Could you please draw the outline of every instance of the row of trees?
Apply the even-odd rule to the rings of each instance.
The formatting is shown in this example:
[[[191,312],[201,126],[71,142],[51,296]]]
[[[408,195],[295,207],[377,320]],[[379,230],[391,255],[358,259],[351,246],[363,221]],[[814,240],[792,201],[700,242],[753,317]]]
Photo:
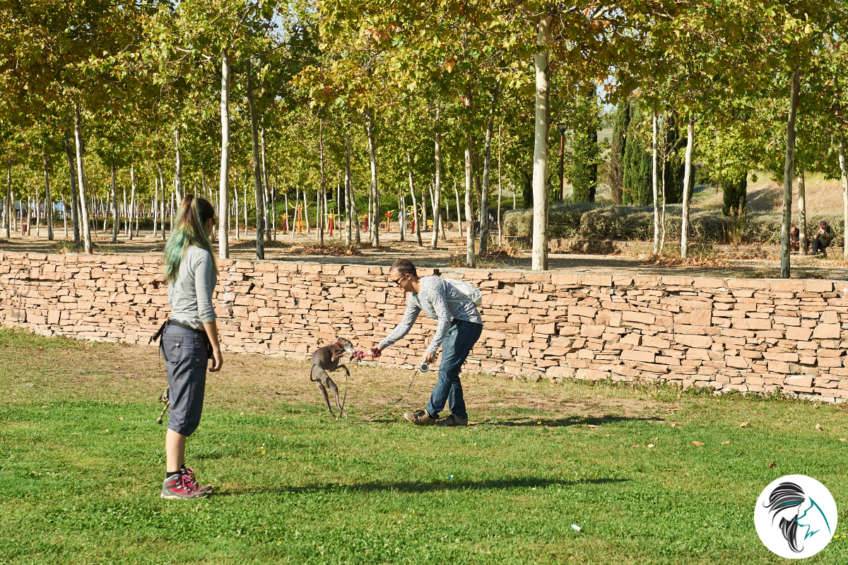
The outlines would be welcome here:
[[[229,255],[227,220],[236,187],[251,186],[250,206],[256,229],[256,256],[262,259],[269,226],[296,202],[314,202],[318,219],[326,216],[328,203],[347,217],[345,239],[358,244],[358,210],[367,214],[368,243],[379,247],[382,212],[412,206],[416,225],[424,224],[428,209],[434,225],[429,246],[437,246],[447,217],[462,199],[468,266],[487,250],[490,238],[489,211],[505,190],[523,193],[525,205],[534,206],[533,269],[547,268],[547,207],[552,198],[592,201],[596,198],[601,160],[597,134],[604,109],[613,103],[615,127],[607,170],[614,201],[654,206],[654,250],[660,253],[665,203],[682,203],[681,256],[688,252],[688,213],[696,158],[709,179],[725,188],[727,213],[744,212],[744,180],[755,167],[773,171],[784,179],[785,212],[782,247],[782,274],[789,276],[789,230],[793,180],[801,170],[843,175],[848,226],[848,181],[844,153],[846,93],[841,83],[848,67],[846,4],[838,0],[746,1],[667,0],[531,2],[460,0],[388,2],[331,1],[197,0],[166,1],[47,0],[29,5],[0,3],[0,154],[7,170],[6,209],[10,209],[14,175],[19,192],[40,201],[67,200],[86,251],[91,251],[89,204],[96,196],[108,200],[113,216],[141,201],[162,220],[166,208],[188,191],[209,196],[219,207],[218,254]],[[555,174],[556,141],[568,138],[567,163]],[[118,205],[123,187],[129,187],[129,205]],[[325,222],[317,223],[318,241],[323,244]],[[50,182],[59,172],[68,180]]]

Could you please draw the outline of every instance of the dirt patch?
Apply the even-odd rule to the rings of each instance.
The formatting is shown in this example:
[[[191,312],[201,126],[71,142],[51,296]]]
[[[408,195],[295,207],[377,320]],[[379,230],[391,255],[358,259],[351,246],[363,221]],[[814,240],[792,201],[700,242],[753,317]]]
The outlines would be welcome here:
[[[159,413],[158,398],[166,384],[165,369],[154,347],[67,341],[65,347],[0,347],[0,381],[7,389],[6,402],[31,402],[34,397],[47,401],[77,399],[150,403],[151,422]],[[531,383],[479,374],[463,375],[463,388],[472,420],[482,425],[569,425],[637,418],[659,419],[678,404],[676,399],[660,400],[641,390],[620,386],[591,386],[579,383],[556,384],[547,382]],[[323,401],[315,385],[308,379],[309,365],[305,362],[280,357],[226,353],[222,373],[209,373],[207,391],[208,405],[262,412],[278,411],[281,404],[322,409]],[[367,422],[396,422],[404,410],[423,408],[437,375],[434,371],[418,375],[411,369],[387,368],[369,364],[348,363],[352,376],[346,383],[343,371],[333,375],[342,392],[347,391],[346,410],[352,420]],[[526,418],[514,418],[515,410],[528,413]],[[508,410],[514,416],[506,419],[500,415]]]

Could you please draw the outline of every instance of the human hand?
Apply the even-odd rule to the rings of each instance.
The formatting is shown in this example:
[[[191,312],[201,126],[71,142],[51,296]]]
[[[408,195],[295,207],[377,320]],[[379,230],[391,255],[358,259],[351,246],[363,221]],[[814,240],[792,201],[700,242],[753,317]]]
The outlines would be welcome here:
[[[371,357],[375,359],[380,357],[381,355],[381,349],[376,346],[371,348]]]
[[[423,359],[423,363],[428,364],[426,365],[432,364],[435,360],[437,356],[436,352],[432,352],[430,353],[426,353]]]
[[[213,348],[211,362],[212,360],[212,366],[209,368],[210,372],[216,372],[220,371],[223,364],[223,358],[222,353],[219,347]]]

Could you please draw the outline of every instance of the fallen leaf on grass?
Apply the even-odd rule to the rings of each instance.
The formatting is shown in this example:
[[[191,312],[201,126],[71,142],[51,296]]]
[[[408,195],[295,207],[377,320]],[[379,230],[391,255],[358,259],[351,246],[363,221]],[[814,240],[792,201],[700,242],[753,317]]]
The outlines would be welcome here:
[[[703,442],[695,440],[691,442],[691,445],[697,447],[702,447],[705,445],[704,442]]]
[[[721,445],[730,445],[731,443],[731,441],[730,440],[726,440],[721,442]]]
[[[648,445],[646,446],[650,449],[655,447],[655,444],[651,443],[647,444]]]
[[[771,462],[768,464],[768,468],[772,469],[776,467],[776,463],[775,462]]]
[[[823,430],[823,426],[822,428],[821,424],[817,423],[815,426],[815,428],[817,431],[821,431]]]
[[[750,427],[750,423],[746,421],[744,422],[743,422],[738,426],[741,428],[746,428]]]

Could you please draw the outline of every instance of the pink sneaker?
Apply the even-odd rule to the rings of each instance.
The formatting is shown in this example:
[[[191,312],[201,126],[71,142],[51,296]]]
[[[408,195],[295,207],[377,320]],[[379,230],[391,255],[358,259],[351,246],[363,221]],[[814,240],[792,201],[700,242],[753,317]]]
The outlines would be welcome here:
[[[192,475],[185,473],[179,473],[166,478],[163,484],[160,496],[164,499],[189,499],[202,498],[207,496],[208,492],[202,489]]]
[[[188,476],[193,483],[195,487],[204,492],[208,494],[211,494],[213,490],[213,486],[209,485],[205,485],[201,486],[197,480],[197,478],[193,468],[189,467],[183,466],[181,470],[184,475]]]

